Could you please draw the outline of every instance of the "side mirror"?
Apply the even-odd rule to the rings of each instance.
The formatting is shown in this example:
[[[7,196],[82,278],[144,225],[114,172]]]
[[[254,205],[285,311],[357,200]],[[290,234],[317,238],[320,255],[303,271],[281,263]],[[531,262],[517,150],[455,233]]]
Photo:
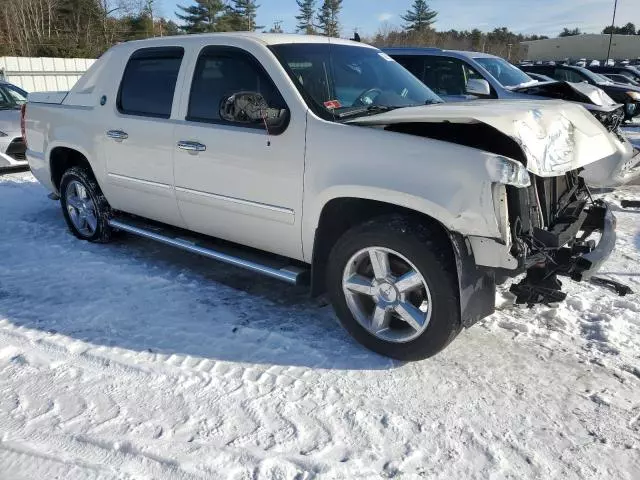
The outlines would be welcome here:
[[[487,80],[483,79],[469,79],[467,83],[466,90],[468,94],[486,97],[491,95],[491,89],[489,84]]]
[[[288,109],[274,108],[270,107],[263,96],[259,93],[255,92],[238,92],[222,99],[220,110],[220,117],[224,120],[235,123],[248,124],[263,124],[270,128],[277,128],[283,125],[288,118]]]

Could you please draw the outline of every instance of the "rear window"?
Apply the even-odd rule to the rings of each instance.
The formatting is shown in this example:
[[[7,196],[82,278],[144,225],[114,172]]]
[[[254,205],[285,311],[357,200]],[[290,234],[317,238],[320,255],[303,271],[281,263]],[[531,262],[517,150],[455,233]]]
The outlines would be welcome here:
[[[125,69],[118,97],[118,110],[125,114],[163,118],[170,117],[177,78],[184,53],[184,49],[177,47],[168,48],[151,48],[138,50],[131,56]]]

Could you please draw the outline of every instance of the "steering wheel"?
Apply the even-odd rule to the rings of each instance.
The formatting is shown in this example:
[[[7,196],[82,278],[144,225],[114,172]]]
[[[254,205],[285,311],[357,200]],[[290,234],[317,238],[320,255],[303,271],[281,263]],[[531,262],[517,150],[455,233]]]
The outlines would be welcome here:
[[[358,96],[354,102],[353,106],[368,106],[372,105],[375,99],[378,96],[383,93],[381,89],[377,88],[371,88],[365,90]],[[375,94],[373,93],[378,93],[372,98],[371,94]]]

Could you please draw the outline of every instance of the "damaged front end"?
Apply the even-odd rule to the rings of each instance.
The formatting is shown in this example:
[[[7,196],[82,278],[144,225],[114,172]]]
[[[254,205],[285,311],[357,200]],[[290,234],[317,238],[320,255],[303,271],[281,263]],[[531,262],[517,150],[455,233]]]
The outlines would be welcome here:
[[[544,82],[525,86],[512,88],[513,91],[530,95],[542,97],[581,103],[608,131],[619,137],[623,136],[622,135],[620,128],[625,116],[624,109],[624,105],[617,103],[601,89],[586,83],[558,82]]]
[[[488,169],[493,186],[493,202],[501,238],[467,236],[466,240],[473,254],[474,269],[459,267],[468,281],[460,283],[462,311],[480,312],[475,315],[463,315],[469,324],[488,313],[478,308],[487,304],[488,288],[483,288],[488,268],[494,281],[499,284],[525,273],[524,279],[511,287],[517,303],[530,305],[538,303],[548,304],[562,301],[566,297],[558,277],[564,276],[576,281],[589,280],[613,251],[616,241],[615,218],[606,203],[592,199],[582,173],[585,167],[607,158],[624,159],[635,166],[640,159],[637,152],[634,158],[582,108],[575,104],[548,101],[528,110],[509,102],[496,102],[485,112],[471,111],[471,105],[458,104],[415,109],[405,109],[359,120],[358,124],[383,126],[385,130],[451,142],[480,150],[494,158],[511,160],[520,164],[504,180]],[[459,242],[456,252],[465,250],[463,244]],[[458,252],[456,257],[467,258]]]
[[[593,201],[583,180],[575,173],[568,173],[561,177],[544,178],[536,177],[530,188],[526,190],[509,189],[508,194],[513,243],[511,252],[519,261],[519,272],[526,272],[525,278],[509,289],[516,297],[516,303],[532,305],[538,303],[546,304],[562,301],[567,295],[561,291],[562,285],[557,276],[566,276],[575,281],[589,280],[609,256],[615,247],[616,237],[615,229],[616,221],[608,205],[600,201]]]

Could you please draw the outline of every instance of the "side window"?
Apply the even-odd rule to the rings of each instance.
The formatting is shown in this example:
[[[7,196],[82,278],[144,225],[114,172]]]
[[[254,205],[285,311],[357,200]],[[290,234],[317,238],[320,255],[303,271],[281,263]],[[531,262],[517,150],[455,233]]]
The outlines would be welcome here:
[[[181,47],[170,47],[168,48],[147,48],[136,51],[130,58],[125,69],[118,96],[117,105],[119,111],[126,114],[164,118],[170,118],[173,99],[178,75],[184,52]]]
[[[447,57],[425,57],[425,63],[424,68],[425,70],[423,82],[436,93],[440,95],[462,95],[466,94],[467,75],[466,70],[468,68],[465,63],[458,59]]]
[[[275,86],[261,66],[250,54],[234,48],[218,48],[212,47],[204,50],[198,59],[194,73],[190,95],[187,119],[193,121],[216,123],[228,123],[220,117],[220,110],[223,99],[238,92],[256,92],[262,94],[269,106],[273,108],[286,108],[286,104]],[[262,124],[257,126],[263,128]]]
[[[469,65],[465,63],[463,65],[465,76],[467,81],[470,79],[482,80],[485,78],[477,72],[474,68]]]
[[[556,68],[554,78],[560,81],[564,81],[578,83],[585,81],[585,80],[579,73],[572,70],[560,68]]]
[[[401,55],[392,57],[401,65],[411,72],[415,76],[422,81],[424,80],[424,76],[425,64],[423,56],[415,56]]]

